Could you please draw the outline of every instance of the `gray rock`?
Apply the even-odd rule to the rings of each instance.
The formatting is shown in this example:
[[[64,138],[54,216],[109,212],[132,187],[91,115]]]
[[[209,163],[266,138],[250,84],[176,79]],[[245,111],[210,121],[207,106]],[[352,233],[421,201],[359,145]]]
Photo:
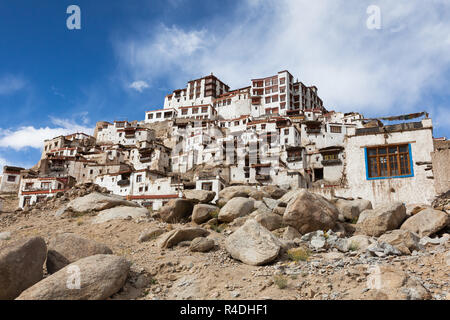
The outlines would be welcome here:
[[[183,192],[186,199],[194,201],[194,202],[207,203],[211,202],[214,198],[216,194],[214,191],[198,190],[184,190]]]
[[[0,235],[0,240],[9,240],[11,237],[11,232],[1,232]]]
[[[206,238],[200,237],[192,240],[190,244],[190,251],[195,252],[207,252],[214,248],[215,244],[214,240]]]
[[[264,186],[260,189],[263,191],[267,193],[273,199],[279,199],[284,196],[287,192],[287,190],[283,189],[273,185],[268,185],[270,186]]]
[[[225,241],[225,248],[233,258],[239,260],[248,265],[261,265],[269,263],[276,259],[280,251],[282,244],[273,234],[254,220],[248,220],[245,224],[228,237]]]
[[[274,207],[273,213],[275,214],[279,214],[277,215],[283,216],[285,212],[286,208],[285,207],[281,207],[279,206],[275,208]]]
[[[194,205],[192,201],[183,199],[172,199],[165,205],[160,209],[159,214],[163,221],[170,223],[176,223],[181,222],[187,219],[192,214]]]
[[[148,210],[144,208],[131,207],[125,206],[120,206],[104,210],[99,212],[98,215],[94,218],[92,223],[97,224],[102,223],[113,220],[118,220],[143,218],[147,217],[147,214],[149,214]]]
[[[124,285],[130,269],[130,263],[122,257],[111,255],[94,255],[79,260],[69,265],[24,291],[16,300],[103,300],[108,298],[119,291]]]
[[[122,197],[114,195],[106,195],[94,192],[83,197],[77,198],[69,202],[66,209],[73,212],[78,213],[90,212],[95,211],[100,211],[108,209],[119,206],[136,207],[140,207],[137,203],[130,201],[124,200]]]
[[[264,198],[269,196],[268,194],[264,192],[259,190],[255,190],[248,194],[248,197],[252,198],[258,201],[260,201]]]
[[[360,229],[364,234],[377,237],[388,231],[396,229],[400,226],[406,217],[406,206],[402,203],[398,202],[396,203],[386,204],[382,206],[375,209],[371,209],[365,210],[360,214],[357,224]]]
[[[224,200],[226,202],[236,197],[249,197],[249,194],[255,191],[257,191],[257,189],[253,187],[247,186],[241,185],[243,186],[235,186],[227,187],[223,189],[219,192],[219,198]]]
[[[283,221],[282,217],[276,214],[270,213],[266,214],[258,214],[254,219],[258,222],[264,227],[270,231],[272,231],[281,228],[283,225]]]
[[[369,245],[367,249],[369,252],[379,256],[396,255],[400,255],[402,254],[398,249],[391,245],[384,242],[375,242],[370,245]]]
[[[272,211],[278,206],[279,201],[269,198],[263,198],[262,200],[267,207]]]
[[[411,252],[415,250],[419,251],[419,250],[423,249],[420,243],[420,238],[415,234],[409,231],[405,230],[393,230],[384,234],[378,238],[378,241],[387,243],[393,246],[397,249],[403,254],[407,255],[411,254]]]
[[[206,230],[201,228],[195,227],[179,229],[173,230],[162,236],[159,242],[159,246],[162,248],[170,248],[176,245],[180,242],[185,241],[191,241],[196,238],[201,237],[206,237],[210,233]]]
[[[219,212],[219,208],[215,206],[206,204],[198,204],[194,206],[194,207],[192,215],[192,221],[196,223],[196,224],[200,224],[204,223],[213,218],[212,213],[216,212],[218,213]]]
[[[417,234],[421,237],[428,236],[432,235],[450,225],[450,215],[445,212],[427,208],[423,210],[409,218],[402,224],[400,229],[409,231],[413,232]]]
[[[100,254],[112,254],[112,250],[105,245],[89,239],[87,239],[71,233],[62,233],[56,235],[49,243],[48,247],[47,262],[46,260],[47,271],[51,274],[56,272],[68,265],[76,261],[89,256]]]
[[[334,205],[323,197],[319,195],[311,193],[305,190],[301,190],[289,203],[284,214],[283,219],[284,224],[294,227],[302,234],[318,230],[328,230],[334,227],[338,218],[339,211],[337,209]]]
[[[301,237],[301,235],[295,228],[288,226],[283,234],[283,239],[285,240],[289,240],[300,239]]]
[[[225,206],[221,208],[220,212],[218,217],[219,221],[226,222],[231,222],[236,218],[248,215],[254,208],[254,200],[246,198],[239,197],[235,197],[228,201]]]
[[[21,294],[21,292],[38,282],[43,278],[43,267],[47,254],[47,247],[43,238],[37,237],[33,238],[18,240],[3,248],[0,252],[0,300],[10,300],[14,299]]]
[[[361,199],[351,200],[338,199],[335,204],[338,209],[340,213],[339,217],[340,217],[339,221],[353,220],[358,218],[361,212],[368,209],[372,209],[372,205],[370,201]]]

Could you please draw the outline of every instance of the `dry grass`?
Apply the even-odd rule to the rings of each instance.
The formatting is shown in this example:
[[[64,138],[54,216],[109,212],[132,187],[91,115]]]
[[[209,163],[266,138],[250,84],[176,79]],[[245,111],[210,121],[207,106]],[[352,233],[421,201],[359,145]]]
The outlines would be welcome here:
[[[287,251],[288,256],[291,260],[296,262],[301,261],[307,261],[311,253],[309,249],[301,247],[297,248],[294,248]]]

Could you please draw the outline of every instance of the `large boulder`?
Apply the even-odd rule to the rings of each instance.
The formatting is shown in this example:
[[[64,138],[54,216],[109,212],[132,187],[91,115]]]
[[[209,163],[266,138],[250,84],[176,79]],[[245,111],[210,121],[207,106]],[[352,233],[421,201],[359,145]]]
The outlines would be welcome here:
[[[256,266],[266,264],[275,260],[280,252],[282,245],[279,239],[275,237],[272,233],[258,223],[258,222],[250,218],[246,223],[227,238],[225,242],[225,248],[233,258],[241,261],[246,264]]]
[[[372,209],[372,205],[370,201],[362,199],[350,200],[339,199],[334,203],[338,209],[340,213],[339,218],[340,221],[359,219],[358,218],[361,212],[368,209]]]
[[[428,236],[432,235],[441,230],[450,224],[450,215],[445,212],[429,208],[421,211],[409,218],[401,225],[401,229],[410,231],[416,233],[421,237]]]
[[[207,203],[211,202],[214,198],[216,194],[214,191],[200,190],[184,190],[183,192],[186,199],[191,201],[203,203]]]
[[[149,213],[146,208],[136,208],[124,206],[116,207],[104,210],[98,213],[98,215],[93,219],[93,223],[96,224],[102,223],[113,220],[119,220],[143,218],[147,217]]]
[[[194,206],[193,201],[184,199],[172,199],[165,205],[160,209],[159,214],[163,221],[170,223],[177,223],[186,220],[192,213]]]
[[[277,204],[281,207],[287,207],[288,203],[295,199],[304,189],[295,189],[297,190],[293,190],[289,191],[282,196],[279,200],[279,204]]]
[[[224,222],[231,222],[235,219],[239,217],[245,216],[252,212],[254,208],[254,200],[247,198],[240,197],[236,197],[228,201],[224,207],[222,207],[219,213],[218,220]]]
[[[173,230],[162,236],[159,242],[159,246],[162,248],[170,248],[174,246],[183,241],[191,241],[196,238],[201,237],[205,237],[209,235],[208,231],[204,229],[196,227],[192,227],[188,228],[180,229]]]
[[[249,194],[255,191],[257,191],[257,189],[253,187],[247,186],[241,185],[243,186],[235,186],[227,187],[221,190],[218,195],[220,199],[226,202],[236,197],[249,197]]]
[[[71,233],[62,233],[57,235],[49,242],[46,266],[47,266],[47,271],[51,274],[56,272],[68,265],[76,261],[89,256],[100,254],[111,254],[113,253],[111,249],[105,245],[89,239],[87,239]]]
[[[24,291],[16,300],[103,300],[108,298],[119,291],[124,285],[130,269],[130,263],[122,257],[111,255],[94,255],[79,260],[69,265]]]
[[[287,190],[283,189],[273,185],[267,185],[269,186],[265,186],[261,187],[261,191],[263,191],[267,193],[271,198],[275,199],[279,199],[284,196],[287,192]]]
[[[382,206],[375,209],[369,209],[365,210],[361,213],[357,222],[357,226],[360,231],[364,234],[377,237],[383,234],[388,231],[396,229],[400,226],[406,217],[406,208],[404,204],[399,202],[382,205]]]
[[[47,247],[43,238],[39,237],[33,237],[33,238],[18,240],[1,249],[0,254],[0,300],[10,300],[14,299],[21,294],[21,292],[43,279],[43,267],[47,254]]]
[[[420,242],[420,238],[415,234],[409,231],[405,230],[393,230],[384,234],[378,238],[378,241],[387,243],[393,246],[397,249],[404,254],[408,255],[412,253],[412,251],[417,250],[417,251],[421,249]]]
[[[269,193],[268,195],[266,192],[259,190],[255,190],[248,194],[248,197],[255,199],[255,200],[260,201],[265,197],[269,197]]]
[[[335,205],[330,202],[323,197],[319,195],[311,193],[305,190],[300,190],[297,194],[296,198],[291,199],[287,207],[283,216],[283,220],[284,224],[294,227],[302,234],[304,234],[318,230],[326,230],[333,229],[337,221],[339,212]]]
[[[216,212],[217,212],[218,215],[219,209],[219,208],[213,205],[203,204],[198,204],[194,206],[194,207],[192,215],[192,221],[197,224],[201,224],[204,223],[213,218],[212,214]]]
[[[95,192],[93,192],[85,196],[77,198],[69,202],[66,208],[66,211],[71,211],[77,213],[82,213],[94,211],[100,211],[108,209],[119,206],[138,207],[140,206],[136,203],[131,201],[128,201],[119,196],[115,195],[107,195]]]
[[[272,213],[268,213],[266,214],[260,214],[256,215],[255,220],[259,223],[264,227],[270,231],[272,231],[283,227],[283,218],[280,216],[276,214]]]

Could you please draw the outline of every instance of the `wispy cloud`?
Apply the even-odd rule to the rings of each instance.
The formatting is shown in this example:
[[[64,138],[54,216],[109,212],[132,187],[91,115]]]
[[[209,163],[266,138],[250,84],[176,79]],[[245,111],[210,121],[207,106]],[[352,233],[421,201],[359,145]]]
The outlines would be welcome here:
[[[81,125],[72,120],[68,119],[51,118],[51,122],[55,126],[51,127],[42,127],[26,126],[11,130],[12,129],[0,129],[0,148],[11,148],[17,151],[28,148],[42,149],[44,140],[50,139],[58,136],[71,134],[77,132],[83,132],[89,134],[93,134],[93,128],[87,127],[83,124]]]
[[[174,84],[183,83],[195,76],[201,76],[213,72],[232,87],[249,85],[251,77],[269,76],[281,70],[287,69],[307,85],[316,85],[327,107],[344,111],[352,110],[373,113],[405,112],[416,109],[417,105],[429,92],[449,85],[450,53],[450,7],[442,0],[426,2],[416,0],[378,1],[382,16],[382,29],[370,31],[366,26],[368,1],[352,0],[348,1],[270,0],[265,1],[247,0],[228,19],[228,23],[211,21],[207,28],[186,29],[176,26],[148,26],[147,30],[155,30],[153,34],[142,33],[120,42],[116,47],[121,63],[133,77],[152,79],[164,77]]]
[[[135,81],[130,84],[129,88],[131,88],[141,93],[144,89],[149,88],[149,86],[145,81],[139,80],[141,81]]]
[[[22,77],[11,75],[2,75],[4,76],[0,76],[0,95],[8,95],[18,91],[22,89],[26,86],[26,82]]]

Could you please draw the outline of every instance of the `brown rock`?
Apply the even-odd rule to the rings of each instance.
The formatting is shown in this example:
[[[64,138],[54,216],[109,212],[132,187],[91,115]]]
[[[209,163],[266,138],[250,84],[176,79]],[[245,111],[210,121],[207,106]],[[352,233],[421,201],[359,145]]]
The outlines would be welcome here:
[[[218,216],[219,208],[217,207],[212,205],[204,204],[198,204],[194,206],[194,207],[192,215],[192,221],[196,223],[196,224],[200,224],[204,223],[213,218],[213,213],[216,212]]]
[[[357,224],[360,231],[367,235],[377,237],[388,231],[393,230],[399,227],[406,217],[406,209],[403,203],[398,202],[396,203],[386,204],[382,206],[375,209],[369,210],[371,209],[365,210],[360,214]]]
[[[16,300],[103,300],[108,298],[119,291],[124,285],[130,269],[130,263],[124,258],[112,255],[94,255],[79,260],[69,265],[24,291]]]
[[[100,254],[113,254],[112,250],[105,245],[89,239],[87,239],[71,233],[61,233],[51,240],[49,244],[46,266],[49,273],[54,273],[68,265],[76,261],[89,256]]]
[[[194,228],[177,229],[171,231],[164,235],[159,242],[160,248],[170,248],[174,246],[183,241],[191,241],[198,237],[205,237],[210,233],[206,230],[200,228],[192,227]]]
[[[0,300],[11,300],[20,295],[22,291],[32,286],[43,278],[43,267],[47,254],[47,247],[43,238],[39,237],[35,237],[16,241],[0,251]]]
[[[445,212],[432,209],[425,209],[414,215],[406,220],[401,226],[401,230],[408,230],[412,232],[416,233],[421,237],[428,236],[432,235],[441,230],[450,224],[450,216]]]
[[[323,197],[309,192],[305,190],[301,190],[289,203],[284,214],[283,219],[284,224],[296,228],[300,233],[304,234],[318,230],[326,230],[333,229],[337,220],[339,212],[334,205]]]
[[[171,223],[175,223],[180,222],[187,219],[192,213],[194,205],[192,201],[188,200],[180,199],[172,199],[165,205],[160,209],[159,213],[161,218],[166,222]]]

